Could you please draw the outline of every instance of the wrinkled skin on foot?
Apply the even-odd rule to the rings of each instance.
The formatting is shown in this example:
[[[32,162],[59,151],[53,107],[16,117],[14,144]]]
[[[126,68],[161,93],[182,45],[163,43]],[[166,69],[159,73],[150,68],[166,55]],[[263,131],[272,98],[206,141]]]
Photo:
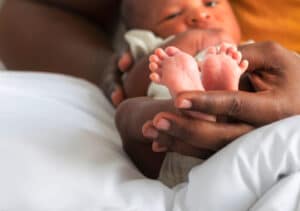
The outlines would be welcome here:
[[[151,71],[150,78],[153,82],[167,86],[173,98],[179,93],[183,91],[188,91],[203,90],[202,82],[201,81],[198,66],[194,58],[190,55],[174,47],[168,47],[165,51],[160,48],[156,50],[154,54],[149,57],[150,63],[149,67]]]
[[[235,118],[239,122],[231,123],[209,122],[198,119],[193,119],[168,112],[163,112],[156,115],[151,122],[153,122],[153,128],[157,130],[158,134],[155,140],[160,143],[165,143],[165,147],[170,151],[180,151],[178,145],[188,144],[190,148],[190,154],[194,155],[193,151],[201,147],[206,149],[217,150],[225,146],[238,137],[256,128],[290,116],[300,114],[300,96],[299,91],[300,69],[300,57],[294,53],[273,42],[262,42],[244,46],[240,48],[244,58],[249,61],[248,73],[250,81],[256,92],[232,91],[215,91],[203,92],[199,91],[182,93],[178,95],[175,101],[175,105],[183,112],[192,110],[217,115],[221,115]],[[158,123],[162,118],[170,126],[161,128]]]
[[[199,64],[202,74],[202,82],[205,90],[238,90],[241,75],[245,72],[248,66],[248,60],[242,60],[242,56],[241,52],[239,52],[235,46],[228,44],[224,43],[220,45],[220,49],[213,47],[208,48],[206,55],[203,61]]]
[[[151,71],[150,77],[153,82],[167,86],[174,99],[179,92],[203,90],[203,84],[206,90],[237,90],[239,85],[240,77],[248,67],[248,61],[242,60],[242,56],[235,46],[223,43],[218,50],[217,46],[208,48],[205,57],[201,63],[199,63],[199,68],[194,58],[188,54],[174,47],[169,47],[164,50],[159,48],[155,52],[149,59],[150,63],[149,67]],[[185,112],[191,117],[208,121],[216,121],[216,117],[199,112]],[[159,152],[166,150],[168,149],[158,142],[154,141],[152,146],[153,150]],[[162,126],[164,129],[170,126],[168,122],[163,119],[159,123],[158,127]],[[145,128],[151,128],[149,121]],[[202,73],[202,81],[200,78],[200,70]]]

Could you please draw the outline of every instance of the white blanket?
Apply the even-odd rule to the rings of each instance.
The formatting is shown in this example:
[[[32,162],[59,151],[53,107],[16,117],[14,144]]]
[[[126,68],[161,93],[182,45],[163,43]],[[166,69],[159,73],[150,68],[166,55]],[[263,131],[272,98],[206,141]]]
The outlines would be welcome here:
[[[0,72],[0,81],[0,210],[11,211],[91,211],[95,210],[114,211],[172,211],[208,211],[279,210],[300,210],[299,202],[300,190],[300,116],[278,122],[255,131],[237,140],[203,164],[194,168],[189,175],[189,183],[182,184],[173,189],[168,188],[159,182],[144,178],[135,168],[122,150],[120,140],[113,121],[114,111],[99,90],[88,82],[60,75],[30,73]]]

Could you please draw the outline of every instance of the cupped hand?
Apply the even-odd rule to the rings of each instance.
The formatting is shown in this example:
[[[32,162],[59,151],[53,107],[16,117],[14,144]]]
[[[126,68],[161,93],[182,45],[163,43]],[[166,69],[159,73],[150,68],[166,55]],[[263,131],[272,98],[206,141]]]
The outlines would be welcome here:
[[[175,101],[175,106],[183,112],[191,111],[197,111],[219,116],[227,117],[235,119],[235,122],[211,122],[203,120],[191,118],[170,113],[159,113],[151,122],[152,126],[159,132],[154,142],[161,143],[170,150],[182,153],[178,143],[189,145],[190,152],[200,148],[215,151],[223,147],[238,137],[256,128],[290,116],[295,115],[300,113],[300,95],[299,91],[300,87],[300,57],[294,53],[273,42],[264,42],[248,45],[241,47],[243,58],[248,60],[250,64],[247,74],[256,92],[236,91],[229,91],[189,92],[179,94]]]
[[[245,123],[255,126],[262,126],[290,116],[300,114],[300,62],[300,58],[297,54],[286,49],[278,44],[271,42],[261,42],[240,47],[244,59],[249,60],[248,77],[256,92],[233,91],[235,92],[222,91],[200,92],[192,92],[179,94],[176,99],[175,103],[176,107],[185,110],[190,110],[199,111],[211,114],[231,117]]]

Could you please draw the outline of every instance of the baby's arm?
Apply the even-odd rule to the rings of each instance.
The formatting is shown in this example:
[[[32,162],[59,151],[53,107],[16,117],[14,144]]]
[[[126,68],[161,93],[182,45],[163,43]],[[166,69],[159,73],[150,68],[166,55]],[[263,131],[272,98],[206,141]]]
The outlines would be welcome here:
[[[144,137],[142,133],[142,128],[145,122],[151,119],[158,113],[162,111],[166,111],[173,112],[175,111],[173,104],[170,100],[153,100],[148,97],[142,97],[136,98],[129,99],[125,101],[118,107],[116,117],[116,124],[122,139],[124,149],[129,156],[140,171],[146,176],[152,178],[157,178],[163,161],[166,153],[157,153],[152,151],[152,142]]]

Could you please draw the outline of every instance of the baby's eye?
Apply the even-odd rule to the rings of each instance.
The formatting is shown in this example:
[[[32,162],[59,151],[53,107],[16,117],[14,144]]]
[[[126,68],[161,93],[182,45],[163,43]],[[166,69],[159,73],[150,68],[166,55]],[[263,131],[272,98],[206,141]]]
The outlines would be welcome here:
[[[178,11],[180,12],[175,12],[165,17],[164,20],[170,20],[175,18],[179,16],[184,12],[182,11]]]
[[[218,2],[219,1],[208,1],[203,4],[207,7],[213,7],[217,6]]]

